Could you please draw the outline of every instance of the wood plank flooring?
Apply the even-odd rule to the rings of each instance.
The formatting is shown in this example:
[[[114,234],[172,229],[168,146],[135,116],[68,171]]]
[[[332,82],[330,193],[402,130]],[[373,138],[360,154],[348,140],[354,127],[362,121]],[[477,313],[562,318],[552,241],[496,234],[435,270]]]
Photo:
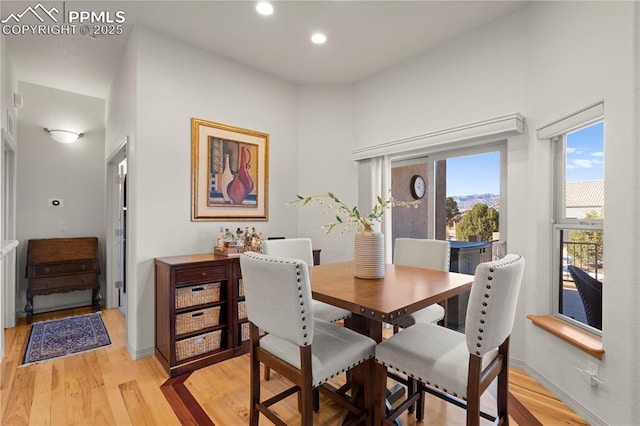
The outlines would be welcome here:
[[[127,352],[125,344],[125,322],[117,308],[101,312],[112,341],[112,346],[94,351],[24,367],[20,367],[30,328],[22,318],[15,328],[5,329],[5,357],[0,366],[0,425],[178,425],[183,424],[229,426],[248,424],[249,359],[247,355],[229,360],[197,371],[190,375],[169,380],[155,356],[132,362]],[[525,374],[512,369],[510,387],[512,393],[542,424],[585,425],[586,423]],[[455,425],[464,423],[464,411],[431,396],[427,403],[425,424]],[[315,424],[328,425],[340,424],[344,413],[330,401],[321,397],[321,409],[315,419]],[[291,397],[279,404],[278,413],[291,425],[299,424],[296,397]],[[286,380],[274,372],[271,380],[263,385],[263,394],[271,395],[288,386]],[[89,307],[34,316],[37,321],[92,312]],[[404,425],[416,425],[415,417],[405,414],[400,418]],[[483,399],[484,407],[492,411],[494,402],[490,395]],[[186,401],[186,405],[173,407],[168,401]],[[260,425],[269,425],[269,421],[261,418]]]

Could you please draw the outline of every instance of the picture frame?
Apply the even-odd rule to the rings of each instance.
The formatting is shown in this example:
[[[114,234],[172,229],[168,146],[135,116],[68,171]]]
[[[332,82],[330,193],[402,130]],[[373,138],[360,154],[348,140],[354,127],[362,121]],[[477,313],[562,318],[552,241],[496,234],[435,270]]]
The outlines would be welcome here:
[[[192,117],[192,221],[253,220],[268,220],[268,162],[269,134],[200,119]]]

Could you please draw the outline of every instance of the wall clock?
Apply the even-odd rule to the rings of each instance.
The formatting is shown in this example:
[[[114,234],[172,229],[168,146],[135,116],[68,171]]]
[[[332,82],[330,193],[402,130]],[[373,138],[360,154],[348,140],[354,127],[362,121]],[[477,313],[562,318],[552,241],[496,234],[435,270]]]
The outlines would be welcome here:
[[[419,175],[415,175],[411,178],[410,185],[410,190],[411,194],[414,199],[421,199],[424,197],[426,190],[426,185],[424,179]]]

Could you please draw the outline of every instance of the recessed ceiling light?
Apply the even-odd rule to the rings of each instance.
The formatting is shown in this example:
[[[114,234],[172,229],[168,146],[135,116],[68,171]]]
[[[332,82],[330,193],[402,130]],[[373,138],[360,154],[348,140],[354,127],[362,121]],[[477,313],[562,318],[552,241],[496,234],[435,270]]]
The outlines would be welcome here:
[[[319,33],[314,33],[311,37],[311,41],[316,44],[323,44],[325,43],[327,39],[325,35],[322,33],[317,32]]]
[[[256,6],[256,10],[259,14],[267,16],[272,15],[274,10],[272,5],[268,2],[262,1],[263,2],[259,2]]]

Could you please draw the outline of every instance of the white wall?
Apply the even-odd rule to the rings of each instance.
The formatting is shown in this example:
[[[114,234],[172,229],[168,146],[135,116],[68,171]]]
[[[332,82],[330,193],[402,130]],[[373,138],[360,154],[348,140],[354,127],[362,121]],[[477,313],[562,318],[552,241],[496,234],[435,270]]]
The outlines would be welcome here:
[[[117,74],[111,86],[106,105],[106,131],[104,159],[105,163],[118,151],[123,140],[127,138],[127,145],[126,150],[128,171],[135,170],[137,135],[136,113],[137,89],[137,29],[134,29],[130,36]],[[135,283],[137,269],[136,264],[136,242],[137,200],[130,195],[136,193],[136,178],[133,173],[128,173],[127,179],[128,203],[127,209],[126,268],[126,283]],[[127,294],[126,343],[128,351],[132,356],[137,357],[137,335],[136,331],[138,322],[136,304],[137,285],[127,285]],[[109,255],[107,260],[106,277],[106,287],[107,293],[114,293],[113,284],[116,279],[113,274],[117,251],[116,242],[108,211],[107,214],[107,230],[106,245]],[[108,209],[112,207],[107,196],[106,205]],[[115,296],[111,302],[115,304]]]
[[[0,36],[0,114],[2,114],[6,109],[5,83],[6,71],[5,72],[7,53],[6,55],[5,40],[4,36]],[[5,298],[5,290],[0,288],[0,319],[4,319],[5,312],[4,305],[6,301]],[[0,362],[4,356],[4,332],[2,332],[0,336]],[[7,130],[6,129],[6,119],[4,116],[0,118],[0,128]],[[1,144],[4,143],[0,139],[0,164],[3,164],[3,150]],[[0,200],[0,224],[2,223],[3,217],[2,200]],[[0,277],[4,277],[4,272],[2,262],[0,262]],[[4,182],[3,173],[0,173],[0,187],[1,189]],[[0,242],[6,238],[2,233],[2,226],[0,226]],[[0,285],[7,285],[3,280]],[[0,329],[4,330],[1,326]],[[2,323],[4,326],[4,321]]]
[[[129,291],[128,318],[136,318],[135,330],[128,329],[128,341],[135,357],[153,354],[154,343],[154,272],[153,259],[157,257],[205,252],[211,252],[220,227],[254,226],[265,235],[294,236],[297,229],[297,212],[284,206],[297,193],[298,147],[298,98],[295,86],[145,29],[138,28],[136,38],[132,40],[136,49],[136,134],[135,151],[128,154],[133,163],[129,173],[135,185],[130,191],[131,209],[136,216],[130,230],[135,258],[128,264],[135,269],[135,276],[128,281],[133,288]],[[193,117],[269,133],[269,221],[191,222],[191,121]]]
[[[25,271],[27,240],[38,238],[60,238],[93,236],[98,237],[102,270],[104,270],[104,147],[104,100],[23,82],[19,82],[18,89],[24,100],[24,106],[20,111],[18,127],[20,141],[17,170],[17,238],[20,242],[18,249],[18,271]],[[34,313],[74,306],[91,304],[91,291],[76,292],[34,297]],[[65,129],[83,132],[85,136],[73,144],[61,144],[52,140],[44,131],[44,127],[55,129]],[[24,313],[26,282],[23,274],[19,274],[20,282],[18,297],[18,311]],[[55,208],[48,205],[49,198],[59,198],[64,200],[64,206]],[[66,230],[58,230],[61,223],[65,224]]]
[[[349,206],[355,206],[357,202],[357,165],[351,158],[351,151],[354,147],[354,106],[353,87],[349,85],[323,86],[306,86],[300,88],[299,129],[298,193],[305,196],[332,192]],[[326,216],[321,205],[315,205],[298,209],[298,235],[311,238],[315,247],[321,249],[321,262],[326,263],[350,260],[353,254],[353,232],[341,234],[341,228],[336,228],[328,235],[319,227],[332,221],[335,216],[331,210]],[[292,194],[291,200],[295,199],[296,194]]]
[[[526,70],[526,36],[522,29],[526,27],[526,18],[523,11],[479,29],[416,58],[356,84],[356,144],[358,148],[447,128],[514,112],[525,113]]]
[[[571,3],[533,4],[529,12],[529,83],[530,127],[534,128],[602,99],[605,103],[605,262],[607,273],[603,294],[603,341],[606,358],[598,363],[604,384],[594,389],[575,371],[574,366],[583,367],[589,358],[579,351],[560,343],[554,338],[529,325],[527,331],[527,363],[556,386],[607,424],[630,424],[638,421],[638,310],[638,286],[630,277],[638,276],[638,252],[639,231],[637,181],[638,146],[636,130],[638,122],[636,103],[638,76],[633,74],[638,52],[635,40],[634,15],[638,14],[633,2],[589,2]],[[538,290],[535,298],[526,304],[537,313],[543,313],[550,295],[546,278],[551,275],[547,238],[541,238],[537,248]],[[548,143],[537,142],[535,146],[542,171],[549,169]],[[539,234],[548,234],[547,214],[539,213],[535,226]],[[541,184],[534,199],[549,199],[547,192]],[[534,175],[542,180],[544,173],[538,172]]]
[[[357,84],[355,89],[356,147],[363,147],[515,112],[523,114],[528,120],[528,135],[508,142],[508,250],[525,255],[527,266],[512,341],[512,356],[592,423],[633,424],[638,418],[638,340],[638,291],[636,281],[628,278],[638,276],[638,172],[637,115],[637,75],[633,74],[637,52],[634,48],[634,4],[629,2],[534,2],[525,9],[458,38],[413,60]],[[595,359],[533,326],[525,317],[528,313],[551,314],[550,199],[550,143],[536,140],[535,128],[600,100],[605,99],[605,147],[606,215],[605,234],[607,277],[604,294],[604,331],[605,358],[598,364],[603,385],[595,389],[573,368]]]

